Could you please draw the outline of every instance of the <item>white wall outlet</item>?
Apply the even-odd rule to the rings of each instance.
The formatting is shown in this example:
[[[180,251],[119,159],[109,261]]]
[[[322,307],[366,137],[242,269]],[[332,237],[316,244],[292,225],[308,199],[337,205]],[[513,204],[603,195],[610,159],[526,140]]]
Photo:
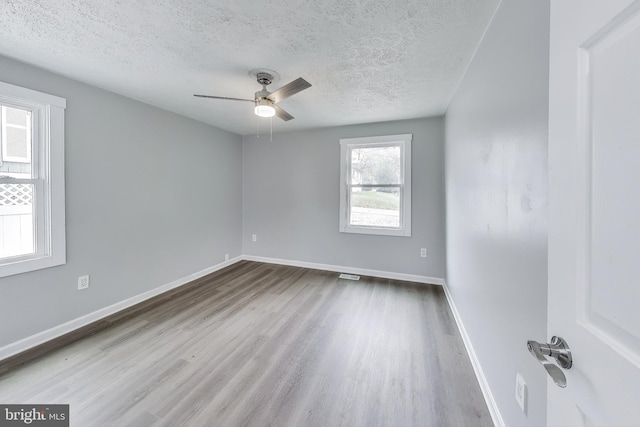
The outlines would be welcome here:
[[[229,260],[229,255],[227,252],[224,257],[224,260],[227,261]]]
[[[420,251],[420,256],[424,258],[428,257],[427,256],[427,249],[425,248],[421,248]]]
[[[83,290],[89,288],[90,280],[89,275],[84,275],[86,276],[80,276],[78,279],[78,290]]]
[[[257,236],[258,235],[254,234],[252,236],[252,241],[255,242],[257,241]]]
[[[516,400],[524,413],[527,414],[527,386],[523,378],[520,373],[516,373],[516,381],[515,396]]]

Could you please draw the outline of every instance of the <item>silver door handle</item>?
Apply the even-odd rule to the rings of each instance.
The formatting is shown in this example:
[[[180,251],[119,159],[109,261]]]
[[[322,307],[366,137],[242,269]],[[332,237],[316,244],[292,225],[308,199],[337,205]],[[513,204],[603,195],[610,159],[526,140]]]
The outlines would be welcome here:
[[[572,357],[571,352],[565,340],[559,337],[553,335],[551,343],[543,344],[531,340],[527,341],[528,350],[543,366],[554,381],[556,385],[563,388],[566,387],[566,378],[563,372],[552,362],[544,356],[552,356],[563,369],[570,369],[572,365]]]

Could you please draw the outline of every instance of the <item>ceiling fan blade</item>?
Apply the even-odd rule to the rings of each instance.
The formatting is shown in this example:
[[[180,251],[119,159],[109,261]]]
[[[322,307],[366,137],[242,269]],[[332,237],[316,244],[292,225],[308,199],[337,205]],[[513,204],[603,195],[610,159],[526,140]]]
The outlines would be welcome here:
[[[272,100],[275,104],[307,88],[311,87],[311,84],[302,78],[299,78],[278,89],[266,97]]]
[[[295,118],[293,116],[284,110],[280,107],[276,105],[272,105],[275,109],[275,115],[279,118],[285,121],[288,121]]]
[[[255,100],[245,99],[228,97],[214,96],[204,95],[200,95],[196,94],[193,96],[197,97],[208,98],[218,99],[229,100],[242,101],[246,101],[250,102],[255,103]]]

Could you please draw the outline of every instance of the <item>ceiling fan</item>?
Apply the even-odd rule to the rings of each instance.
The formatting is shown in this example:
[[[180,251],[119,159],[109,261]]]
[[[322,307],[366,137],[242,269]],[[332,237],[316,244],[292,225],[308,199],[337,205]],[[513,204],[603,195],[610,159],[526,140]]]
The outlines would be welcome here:
[[[255,93],[254,100],[248,99],[204,95],[193,95],[198,97],[229,100],[253,102],[255,106],[254,112],[257,116],[264,117],[273,117],[274,115],[285,121],[295,118],[276,104],[281,101],[305,89],[309,88],[312,85],[302,78],[297,79],[272,92],[267,91],[267,86],[272,83],[273,78],[272,74],[265,72],[258,72],[256,76],[258,83],[262,85],[262,90]]]

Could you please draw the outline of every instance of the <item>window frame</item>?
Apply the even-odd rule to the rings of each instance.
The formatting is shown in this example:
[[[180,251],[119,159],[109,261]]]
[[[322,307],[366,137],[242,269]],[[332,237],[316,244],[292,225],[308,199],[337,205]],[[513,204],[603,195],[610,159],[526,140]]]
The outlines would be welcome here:
[[[340,139],[340,209],[339,232],[348,233],[408,237],[411,237],[411,152],[412,134],[391,135]],[[381,187],[390,186],[399,188],[400,198],[400,224],[399,228],[355,225],[350,224],[351,210],[351,189],[355,187]],[[380,147],[397,145],[401,147],[400,184],[355,184],[351,182],[352,174],[351,149],[356,148]]]
[[[64,117],[67,99],[0,81],[0,105],[13,106],[31,111],[31,133],[32,139],[30,155],[32,171],[31,178],[17,178],[5,173],[0,172],[0,184],[33,184],[34,222],[34,253],[12,257],[0,258],[0,277],[4,277],[64,264],[66,263],[64,157]]]

